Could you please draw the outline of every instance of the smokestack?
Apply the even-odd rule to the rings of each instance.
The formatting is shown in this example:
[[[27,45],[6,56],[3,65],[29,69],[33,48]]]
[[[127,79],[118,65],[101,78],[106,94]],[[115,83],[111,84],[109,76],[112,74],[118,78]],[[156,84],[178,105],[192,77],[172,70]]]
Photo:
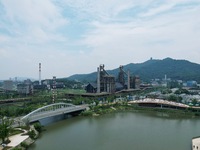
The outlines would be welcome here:
[[[97,71],[97,93],[100,93],[100,68],[98,66]]]
[[[128,76],[127,87],[128,91],[130,88],[130,71],[128,69]]]
[[[39,63],[39,85],[41,85],[41,63]]]

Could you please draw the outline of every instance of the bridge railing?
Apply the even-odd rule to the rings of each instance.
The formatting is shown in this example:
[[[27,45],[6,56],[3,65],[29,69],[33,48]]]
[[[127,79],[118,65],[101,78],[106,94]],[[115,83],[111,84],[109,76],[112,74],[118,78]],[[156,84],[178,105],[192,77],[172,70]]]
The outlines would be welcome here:
[[[31,119],[31,117],[44,114],[45,115],[46,115],[52,112],[59,111],[57,110],[63,111],[65,109],[71,109],[76,107],[75,105],[67,103],[54,103],[56,104],[51,104],[37,109],[28,114],[22,118],[22,121],[26,122]]]
[[[81,110],[83,109],[80,107],[73,108],[75,107],[71,108],[64,108],[57,110],[44,113],[41,114],[37,114],[29,117],[29,121],[34,121],[44,118],[54,116],[61,114],[63,114],[76,111]]]

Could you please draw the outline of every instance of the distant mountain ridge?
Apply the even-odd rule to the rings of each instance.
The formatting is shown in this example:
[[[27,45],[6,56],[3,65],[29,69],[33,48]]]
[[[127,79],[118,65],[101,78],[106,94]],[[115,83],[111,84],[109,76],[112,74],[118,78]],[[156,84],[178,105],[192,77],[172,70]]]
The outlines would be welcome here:
[[[125,65],[124,66],[124,70],[126,71],[130,70],[130,73],[134,75],[139,75],[142,81],[149,81],[156,78],[160,79],[164,78],[166,74],[168,78],[175,79],[179,80],[178,79],[186,81],[190,80],[194,80],[198,82],[200,82],[200,64],[189,62],[191,61],[185,60],[178,60],[170,58],[166,58],[162,60],[151,59],[142,63],[132,63]],[[84,82],[88,82],[95,81],[97,76],[97,72],[92,72],[94,73],[84,74],[76,74],[69,77],[67,78],[70,80],[76,80],[74,79]],[[118,68],[111,70],[107,70],[108,73],[117,77],[119,70],[119,68]]]

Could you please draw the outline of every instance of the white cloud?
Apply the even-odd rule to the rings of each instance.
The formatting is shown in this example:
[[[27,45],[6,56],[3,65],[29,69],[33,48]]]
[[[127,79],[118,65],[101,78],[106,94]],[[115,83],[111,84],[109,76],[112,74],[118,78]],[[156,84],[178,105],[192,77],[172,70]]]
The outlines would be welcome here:
[[[66,6],[68,6],[73,8],[77,11],[76,12],[77,17],[81,17],[83,19],[86,17],[90,17],[90,19],[105,21],[112,21],[113,19],[117,19],[118,14],[119,14],[125,10],[138,6],[145,6],[152,2],[152,0],[142,0],[144,1],[136,0],[95,0],[63,0],[62,3],[63,4]],[[121,17],[120,19],[122,19]]]
[[[112,68],[116,63],[135,62],[140,62],[145,60],[151,57],[163,58],[168,57],[187,59],[191,59],[197,62],[200,62],[197,58],[200,54],[196,55],[196,52],[200,46],[198,41],[200,36],[200,31],[195,29],[199,22],[198,15],[200,12],[198,8],[194,9],[193,8],[184,11],[164,14],[150,19],[146,19],[138,21],[133,20],[127,23],[105,23],[97,22],[93,23],[96,29],[87,35],[85,37],[85,44],[93,48],[93,55],[98,57],[104,62],[110,63],[110,57],[111,55],[113,58]],[[151,15],[156,14],[163,11],[159,10],[160,11],[151,12]],[[168,6],[161,10],[167,10],[172,7]]]
[[[186,59],[200,63],[199,43],[200,31],[199,23],[200,5],[189,5],[190,2],[197,3],[197,1],[181,0],[173,1],[173,0],[158,2],[151,0],[94,0],[61,0],[63,1],[47,0],[38,1],[32,0],[20,0],[16,1],[8,0],[2,0],[0,3],[3,8],[0,12],[0,68],[3,68],[3,73],[1,73],[0,78],[15,76],[28,76],[38,78],[38,63],[42,62],[42,78],[50,78],[54,75],[59,77],[63,77],[78,73],[86,73],[96,71],[96,67],[100,64],[104,63],[107,69],[112,69],[125,64],[133,62],[143,62],[151,57],[161,59],[167,57]],[[78,28],[69,28],[73,30],[71,34],[64,30],[74,25],[80,26],[82,25],[88,29],[83,32]],[[77,36],[72,35],[76,32]]]
[[[66,19],[64,19],[60,13],[60,11],[51,1],[47,0],[40,1],[30,0],[20,0],[16,1],[8,0],[3,0],[2,2],[6,11],[6,17],[11,20],[11,22],[15,24],[17,21],[21,21],[21,22],[26,24],[30,26],[39,26],[44,28],[53,29],[58,27],[66,23]]]
[[[170,4],[172,3],[166,5],[162,5],[158,7],[154,7],[149,10],[146,12],[142,14],[141,13],[141,17],[146,17],[156,15],[166,11],[168,11],[174,7],[174,4]]]
[[[5,15],[3,19],[7,21],[5,22],[1,22],[1,24],[4,24],[4,28],[10,32],[10,34],[14,35],[13,39],[14,38],[17,37],[17,41],[18,40],[29,42],[34,41],[36,38],[39,41],[55,40],[55,39],[52,34],[58,35],[60,34],[56,32],[56,29],[65,25],[68,23],[67,19],[62,16],[61,11],[60,9],[49,0],[38,1],[32,0],[20,0],[16,1],[8,0],[2,0],[2,2],[1,2],[4,7]],[[5,26],[9,26],[9,28],[7,27]]]

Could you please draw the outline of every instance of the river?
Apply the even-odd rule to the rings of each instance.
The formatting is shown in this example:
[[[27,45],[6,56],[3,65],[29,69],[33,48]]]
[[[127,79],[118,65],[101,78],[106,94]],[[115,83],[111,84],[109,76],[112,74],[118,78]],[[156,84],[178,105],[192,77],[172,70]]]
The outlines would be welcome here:
[[[123,113],[118,113],[105,115],[97,117],[76,117],[68,119],[58,122],[52,124],[45,127],[46,131],[42,133],[40,138],[28,149],[30,150],[191,150],[191,139],[196,136],[200,135],[200,118],[176,118],[162,117],[162,114],[150,113],[141,113],[125,112]]]

